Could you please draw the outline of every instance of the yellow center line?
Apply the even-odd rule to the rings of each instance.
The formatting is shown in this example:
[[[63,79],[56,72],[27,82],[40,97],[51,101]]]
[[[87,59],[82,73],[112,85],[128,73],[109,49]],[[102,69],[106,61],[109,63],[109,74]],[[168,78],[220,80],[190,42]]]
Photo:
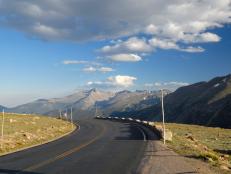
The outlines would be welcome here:
[[[93,139],[79,146],[69,150],[59,155],[42,162],[31,166],[23,170],[22,172],[24,171],[32,171],[36,169],[40,168],[49,164],[63,158],[68,156],[74,153],[79,151],[83,148],[91,144],[97,140],[103,135],[105,131],[105,127],[103,125],[103,129],[100,134]],[[20,174],[21,172],[17,173]]]

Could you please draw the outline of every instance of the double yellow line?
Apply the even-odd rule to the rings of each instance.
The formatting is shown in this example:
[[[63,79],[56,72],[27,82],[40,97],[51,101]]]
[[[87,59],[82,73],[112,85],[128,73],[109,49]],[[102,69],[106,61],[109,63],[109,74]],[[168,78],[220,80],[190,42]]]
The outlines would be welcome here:
[[[79,151],[85,147],[91,144],[97,140],[103,135],[105,131],[105,127],[103,125],[103,129],[100,134],[93,139],[81,145],[67,151],[59,155],[47,160],[37,164],[31,166],[25,169],[21,172],[17,173],[18,174],[23,173],[23,171],[32,171],[47,165],[61,159],[70,155]]]

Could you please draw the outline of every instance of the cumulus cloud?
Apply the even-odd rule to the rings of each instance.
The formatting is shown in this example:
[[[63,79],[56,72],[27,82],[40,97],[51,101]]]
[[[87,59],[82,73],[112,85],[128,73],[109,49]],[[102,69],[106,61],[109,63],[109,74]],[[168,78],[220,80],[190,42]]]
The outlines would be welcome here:
[[[141,38],[141,39],[136,37],[132,37],[125,41],[118,40],[120,41],[112,41],[111,43],[115,45],[109,45],[105,46],[99,50],[100,52],[110,54],[121,53],[121,52],[125,53],[126,51],[126,53],[141,52],[139,53],[146,52],[150,52],[152,51],[152,47],[147,43],[145,38]]]
[[[116,75],[118,76],[112,76],[107,78],[106,80],[102,81],[91,81],[87,82],[87,86],[91,88],[95,88],[110,89],[119,89],[128,88],[134,85],[134,81],[138,79],[137,78],[132,76],[120,75]]]
[[[183,48],[179,48],[179,50],[186,52],[193,53],[200,52],[204,52],[205,50],[205,49],[199,46],[198,47],[188,46],[190,47]]]
[[[103,73],[112,72],[116,70],[110,67],[102,66],[104,65],[98,62],[94,61],[76,60],[64,60],[62,63],[62,64],[67,65],[79,65],[77,64],[83,65],[86,67],[81,70],[84,72],[92,73],[95,72],[101,72]]]
[[[101,66],[102,64],[100,62],[94,61],[78,60],[64,60],[62,63],[62,64],[67,65],[78,65],[79,64],[86,65],[91,66],[89,65],[97,66]]]
[[[111,55],[110,54],[117,53],[116,58],[114,58],[114,54],[113,56],[111,56],[113,61],[113,59],[119,59],[119,57],[123,57],[120,53],[122,52],[124,56],[124,52],[132,54],[131,53],[133,52],[138,53],[141,55],[149,53],[154,51],[158,48],[159,49],[167,50],[171,49],[181,51],[193,53],[198,52],[203,52],[204,50],[202,47],[198,46],[185,46],[179,43],[179,41],[173,39],[167,38],[160,38],[154,37],[150,39],[147,41],[144,39],[140,39],[136,37],[132,37],[125,41],[119,40],[119,42],[112,41],[112,45],[107,45],[98,50],[102,53]],[[199,43],[206,42],[216,42],[220,41],[220,37],[214,34],[210,33],[207,32],[202,34],[192,35],[185,36],[184,41],[181,42],[188,43],[194,43],[201,42]]]
[[[133,36],[141,33],[170,39],[175,41],[180,40],[184,42],[212,42],[220,40],[214,35],[208,34],[207,30],[222,26],[227,23],[231,23],[231,11],[230,0],[189,0],[185,1],[179,0],[143,0],[141,4],[139,0],[125,0],[110,1],[104,0],[97,1],[93,0],[80,0],[76,1],[70,0],[41,0],[37,1],[25,0],[0,0],[0,24],[11,27],[15,29],[23,32],[31,36],[48,40],[71,40],[76,41],[91,40],[114,39],[126,36]],[[135,46],[133,49],[141,49]]]
[[[93,72],[97,71],[97,69],[91,66],[92,67],[87,67],[83,69],[83,71],[88,72]]]
[[[90,61],[78,60],[64,60],[62,63],[65,65],[78,64],[88,64],[89,62]]]
[[[169,49],[179,49],[179,47],[175,42],[168,39],[160,39],[154,38],[149,40],[150,46],[151,44],[154,48]]]
[[[185,43],[201,43],[214,42],[218,42],[222,39],[219,36],[213,33],[207,32],[203,33],[197,34],[185,34],[182,39]]]
[[[149,40],[150,45],[154,47],[152,48],[158,48],[166,50],[171,49],[177,50],[180,51],[188,52],[193,53],[198,52],[202,52],[205,50],[202,47],[198,46],[194,47],[196,46],[187,46],[185,47],[181,46],[174,41],[173,41],[169,39],[163,39],[153,38]]]
[[[97,70],[104,73],[109,72],[116,71],[112,68],[108,67],[101,67]]]
[[[86,67],[82,70],[85,72],[98,72],[96,71],[104,73],[115,71],[113,68],[109,67],[96,67],[88,66],[90,67]]]
[[[137,80],[137,79],[136,77],[128,76],[116,75],[118,76],[109,77],[108,80],[109,82],[116,86],[129,87],[133,85],[135,80]]]
[[[148,83],[144,84],[144,87],[149,90],[154,90],[167,89],[171,91],[175,91],[176,89],[180,87],[189,85],[189,83],[183,82],[172,81],[170,82],[162,82]]]
[[[142,61],[142,59],[139,55],[133,54],[115,54],[107,57],[109,58],[109,59],[113,61],[122,62],[135,62]]]

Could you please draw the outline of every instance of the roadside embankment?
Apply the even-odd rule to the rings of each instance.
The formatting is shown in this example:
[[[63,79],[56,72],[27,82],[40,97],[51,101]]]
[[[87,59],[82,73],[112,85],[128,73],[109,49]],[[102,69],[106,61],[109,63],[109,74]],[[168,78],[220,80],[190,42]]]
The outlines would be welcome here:
[[[189,162],[199,167],[197,168],[201,168],[204,166],[200,166],[200,163],[206,164],[214,173],[231,174],[231,129],[226,129],[214,127],[209,127],[194,125],[183,124],[167,123],[166,128],[172,132],[173,136],[172,141],[167,141],[167,146],[172,149],[179,154],[183,156],[187,157]],[[155,122],[154,124],[158,127],[162,124]]]
[[[4,125],[3,123],[2,114],[0,114],[0,125],[2,129],[3,127],[0,137],[0,156],[18,151],[32,147],[50,142],[60,138],[70,133],[76,129],[76,126],[67,121],[49,117],[34,115],[19,114],[5,113],[4,118]]]

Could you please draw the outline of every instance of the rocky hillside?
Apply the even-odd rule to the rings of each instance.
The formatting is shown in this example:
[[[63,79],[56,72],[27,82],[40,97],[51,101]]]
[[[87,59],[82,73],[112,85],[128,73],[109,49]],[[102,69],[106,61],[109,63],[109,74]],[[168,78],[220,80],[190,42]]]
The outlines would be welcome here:
[[[166,120],[169,122],[187,123],[192,124],[197,124],[209,126],[216,126],[228,128],[231,128],[231,74],[223,77],[217,77],[207,82],[202,82],[179,88],[179,89],[165,97],[165,104]],[[160,103],[152,107],[144,109],[134,113],[127,113],[131,115],[135,115],[139,118],[153,120],[161,120]]]
[[[123,113],[132,113],[146,108],[147,108],[151,106],[156,105],[160,102],[161,92],[159,91],[147,91],[143,90],[145,91],[133,91],[135,92],[127,91],[123,91],[116,93],[114,97],[110,98],[110,100],[101,102],[97,102],[97,104],[104,114],[104,115],[119,116],[120,116],[122,112],[123,117],[127,115]],[[171,92],[167,90],[166,89],[165,94],[166,95],[170,93]]]

